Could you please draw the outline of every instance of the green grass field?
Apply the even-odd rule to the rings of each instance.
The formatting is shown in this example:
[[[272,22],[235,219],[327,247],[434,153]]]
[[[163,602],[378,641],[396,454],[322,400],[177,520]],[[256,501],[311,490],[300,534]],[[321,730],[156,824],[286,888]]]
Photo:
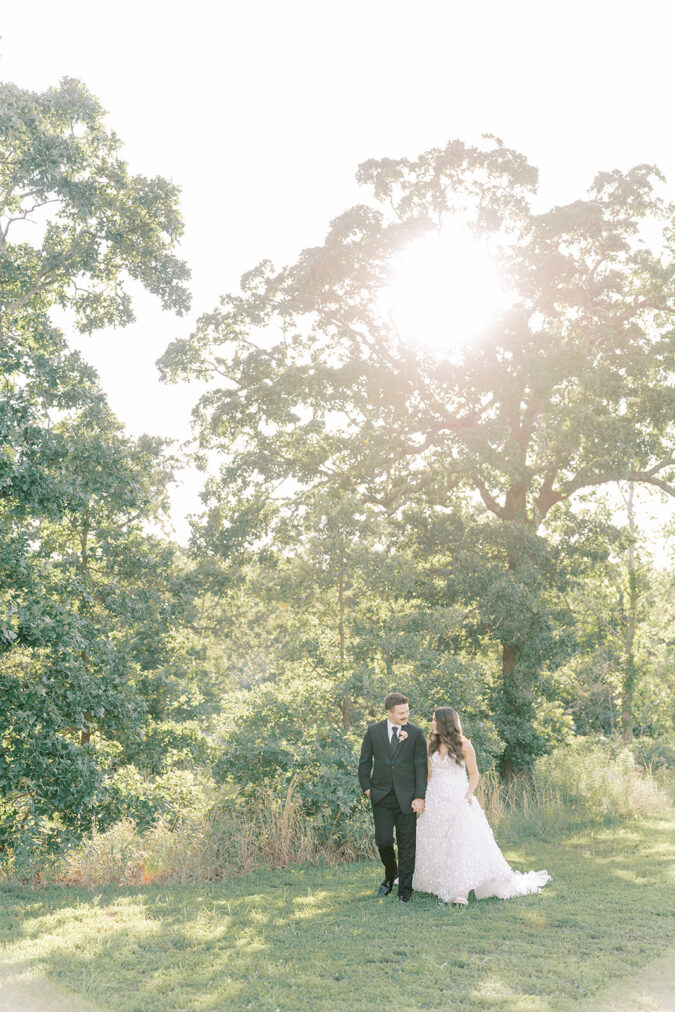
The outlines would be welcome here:
[[[541,894],[510,901],[472,901],[467,909],[448,907],[417,893],[412,906],[375,898],[380,868],[373,863],[267,871],[224,883],[187,887],[146,886],[100,890],[3,888],[0,894],[4,970],[27,980],[57,981],[101,1009],[128,1012],[261,1009],[300,1010],[381,1010],[385,1005],[411,1009],[560,1010],[584,1007],[608,987],[617,987],[673,945],[675,824],[664,817],[502,840],[508,860],[522,870],[546,867],[555,878]]]

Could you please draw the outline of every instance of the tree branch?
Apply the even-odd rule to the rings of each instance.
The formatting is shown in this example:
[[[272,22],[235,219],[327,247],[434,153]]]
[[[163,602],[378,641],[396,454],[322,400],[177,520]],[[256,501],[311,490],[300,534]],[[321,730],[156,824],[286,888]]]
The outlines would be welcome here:
[[[473,482],[487,508],[500,519],[506,519],[506,515],[504,507],[500,505],[497,501],[491,494],[481,479],[474,477]]]
[[[611,482],[624,480],[649,484],[660,488],[675,498],[675,485],[655,476],[665,468],[675,465],[675,456],[672,455],[645,471],[607,472],[592,478],[577,477],[564,484],[557,494],[557,502],[564,498],[568,498],[575,492],[587,487],[593,487]]]

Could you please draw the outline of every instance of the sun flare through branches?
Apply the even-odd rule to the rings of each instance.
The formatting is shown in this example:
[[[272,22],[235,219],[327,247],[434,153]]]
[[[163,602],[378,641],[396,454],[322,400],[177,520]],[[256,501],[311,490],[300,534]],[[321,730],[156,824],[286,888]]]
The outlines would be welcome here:
[[[393,259],[390,269],[390,283],[382,290],[380,303],[382,311],[392,320],[404,341],[413,342],[442,357],[459,357],[476,340],[507,305],[508,298],[498,266],[485,241],[479,239],[463,226],[445,226],[411,243]]]

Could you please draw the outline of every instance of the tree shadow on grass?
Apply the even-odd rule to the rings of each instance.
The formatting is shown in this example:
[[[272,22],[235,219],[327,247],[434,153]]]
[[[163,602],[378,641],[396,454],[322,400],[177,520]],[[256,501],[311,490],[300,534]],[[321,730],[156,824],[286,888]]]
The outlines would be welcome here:
[[[28,895],[21,931],[15,931],[7,955],[31,961],[100,1004],[117,1012],[225,1009],[381,1009],[383,994],[399,994],[406,1007],[423,1009],[558,1010],[569,1008],[661,952],[672,921],[673,893],[667,884],[669,849],[666,824],[654,820],[576,830],[557,840],[525,839],[505,854],[520,869],[547,867],[555,879],[541,894],[510,901],[472,901],[466,910],[445,906],[429,895],[417,894],[411,906],[375,898],[381,870],[375,862],[332,867],[310,866],[263,872],[232,881],[187,887],[150,886],[92,891],[64,889]],[[3,896],[4,905],[16,908],[22,896]]]

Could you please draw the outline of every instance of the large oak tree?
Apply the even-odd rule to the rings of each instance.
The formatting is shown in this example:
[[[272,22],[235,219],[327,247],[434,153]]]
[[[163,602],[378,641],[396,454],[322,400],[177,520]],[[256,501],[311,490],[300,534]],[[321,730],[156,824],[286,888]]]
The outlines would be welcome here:
[[[215,310],[201,318],[192,336],[173,342],[159,363],[166,378],[197,376],[212,382],[194,411],[202,447],[221,453],[222,468],[206,487],[208,510],[198,540],[210,550],[227,554],[271,536],[285,509],[299,515],[317,490],[357,493],[365,505],[394,515],[419,502],[430,524],[469,492],[478,508],[483,578],[472,581],[462,574],[466,594],[481,596],[483,630],[501,644],[503,674],[498,701],[503,735],[516,758],[532,716],[532,688],[547,649],[536,616],[557,561],[548,532],[551,517],[578,493],[618,480],[645,483],[674,494],[675,238],[673,208],[659,196],[660,174],[649,165],[598,174],[585,198],[543,213],[532,210],[538,175],[524,157],[491,137],[477,148],[455,140],[416,159],[374,159],[359,166],[358,177],[371,196],[333,221],[322,246],[304,250],[293,264],[279,270],[265,260],[242,278],[240,293],[223,297]],[[478,341],[465,345],[462,355],[445,357],[405,338],[382,306],[381,293],[396,255],[423,234],[462,226],[489,240],[508,287],[510,302]]]

